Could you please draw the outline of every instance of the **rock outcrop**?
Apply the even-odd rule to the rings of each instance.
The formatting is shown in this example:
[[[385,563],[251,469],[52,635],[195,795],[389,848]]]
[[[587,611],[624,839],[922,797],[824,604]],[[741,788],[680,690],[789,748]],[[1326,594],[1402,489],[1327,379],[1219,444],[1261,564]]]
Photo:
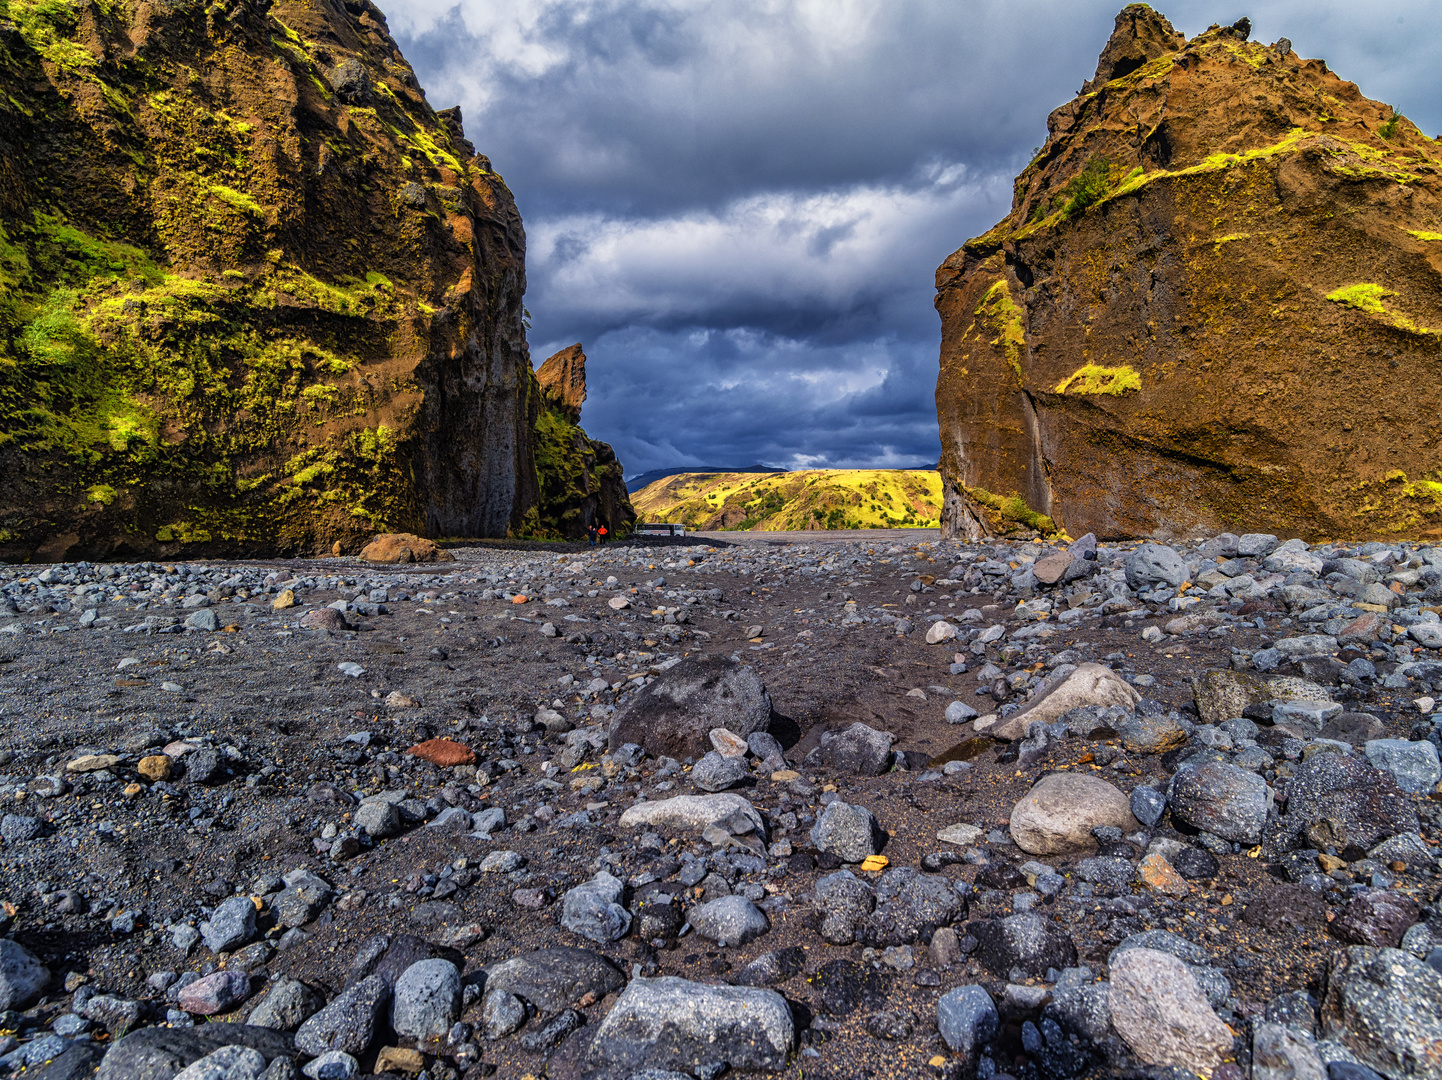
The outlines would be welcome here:
[[[977,536],[1009,527],[993,507],[1010,498],[1077,536],[1174,535],[1228,528],[1307,536],[1436,535],[1442,530],[1442,478],[1437,465],[1438,425],[1430,404],[1441,390],[1442,150],[1407,120],[1332,73],[1323,61],[1299,59],[1285,38],[1270,46],[1248,41],[1249,24],[1212,28],[1187,42],[1161,15],[1138,3],[1121,12],[1093,80],[1049,117],[1047,141],[1016,181],[1012,211],[997,227],[959,248],[938,270],[936,304],[944,326],[937,399],[949,535]]]
[[[585,355],[579,342],[549,357],[535,373],[543,400],[535,428],[535,459],[540,495],[530,532],[546,532],[572,539],[584,538],[592,523],[604,525],[611,536],[626,534],[637,518],[626,489],[623,470],[610,444],[591,439],[579,425],[582,406],[586,398]]]
[[[91,4],[11,4],[0,22],[0,559],[151,554],[355,550],[376,532],[492,537],[527,528],[549,532],[533,454],[544,402],[531,369],[523,322],[525,236],[510,191],[464,137],[459,109],[434,112],[370,0],[308,0]]]

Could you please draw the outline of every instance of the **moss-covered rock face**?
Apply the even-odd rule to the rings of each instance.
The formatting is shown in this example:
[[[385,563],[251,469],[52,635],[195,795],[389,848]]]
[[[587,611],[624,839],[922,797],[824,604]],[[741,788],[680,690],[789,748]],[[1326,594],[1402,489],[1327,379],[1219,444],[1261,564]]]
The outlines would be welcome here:
[[[1048,119],[1050,138],[1016,181],[1012,212],[990,232],[963,245],[937,272],[937,305],[944,328],[937,396],[946,497],[944,527],[955,533],[986,533],[991,499],[1011,500],[1075,535],[1131,536],[1227,529],[1332,538],[1442,535],[1442,428],[1434,403],[1442,394],[1442,149],[1386,105],[1368,99],[1319,60],[1300,60],[1284,39],[1271,47],[1245,40],[1248,27],[1212,28],[1188,42],[1151,8],[1136,4],[1123,11],[1093,80]]]
[[[229,0],[0,0],[0,558],[294,551],[352,547],[377,530],[490,537],[540,521],[532,434],[542,409],[522,326],[524,235],[510,192],[463,136],[458,111],[435,114],[369,0]]]
[[[585,538],[592,524],[606,526],[610,539],[628,534],[637,519],[626,490],[622,467],[610,445],[590,438],[579,425],[582,406],[586,398],[586,358],[579,342],[548,358],[536,372],[543,404],[535,426],[535,462],[541,497],[528,530],[536,535],[578,539]]]

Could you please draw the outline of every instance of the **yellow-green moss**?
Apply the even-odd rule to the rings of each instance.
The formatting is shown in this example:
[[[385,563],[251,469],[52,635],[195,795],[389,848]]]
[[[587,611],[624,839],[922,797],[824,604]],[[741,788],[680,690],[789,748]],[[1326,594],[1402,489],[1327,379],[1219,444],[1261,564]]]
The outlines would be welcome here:
[[[228,204],[247,213],[263,217],[265,213],[265,208],[249,194],[223,185],[212,184],[208,187],[209,192]]]
[[[1442,241],[1442,233],[1425,231],[1412,230],[1408,230],[1409,234],[1420,240],[1431,242]]]
[[[974,312],[977,318],[987,320],[995,336],[990,343],[1001,349],[1019,384],[1023,384],[1023,373],[1020,361],[1025,344],[1025,331],[1021,312],[1012,298],[1007,280],[1000,279],[991,286]]]
[[[1004,521],[1016,522],[1043,534],[1051,534],[1057,531],[1054,521],[1048,516],[1031,509],[1021,495],[1014,492],[1006,496],[999,496],[981,488],[964,489],[974,502],[995,512]]]
[[[1326,299],[1369,313],[1381,314],[1386,311],[1382,303],[1383,298],[1395,295],[1395,293],[1378,284],[1368,283],[1361,283],[1342,287],[1326,295]]]
[[[1061,394],[1107,395],[1119,397],[1127,393],[1140,391],[1141,385],[1139,373],[1129,366],[1105,367],[1093,364],[1087,364],[1073,373],[1056,386],[1055,392]]]

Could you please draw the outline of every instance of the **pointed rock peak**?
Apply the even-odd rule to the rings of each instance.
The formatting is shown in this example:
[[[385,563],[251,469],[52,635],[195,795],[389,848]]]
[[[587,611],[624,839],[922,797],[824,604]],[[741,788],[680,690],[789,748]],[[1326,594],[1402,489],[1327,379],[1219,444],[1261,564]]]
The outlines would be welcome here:
[[[1185,35],[1175,30],[1165,16],[1143,3],[1126,6],[1117,16],[1113,33],[1100,56],[1095,78],[1083,89],[1088,90],[1131,73],[1155,58],[1181,49],[1185,43]]]
[[[586,399],[585,355],[581,344],[578,343],[558,352],[546,360],[537,371],[536,375],[544,394],[570,416],[573,422],[578,422],[583,404]]]

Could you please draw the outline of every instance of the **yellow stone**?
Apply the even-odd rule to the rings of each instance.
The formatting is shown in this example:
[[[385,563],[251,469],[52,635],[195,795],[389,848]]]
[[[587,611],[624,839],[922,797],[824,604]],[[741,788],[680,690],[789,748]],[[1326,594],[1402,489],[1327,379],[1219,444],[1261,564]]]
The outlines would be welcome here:
[[[940,1068],[946,1064],[946,1059],[940,1055],[935,1055],[928,1062],[929,1066],[936,1068]]]
[[[1354,602],[1352,606],[1355,609],[1374,613],[1383,614],[1389,610],[1386,606],[1362,602]]]
[[[138,796],[144,791],[144,787],[137,783],[130,783],[124,788],[122,793],[128,799],[132,799]]]
[[[1338,857],[1323,853],[1318,855],[1316,860],[1323,871],[1329,873],[1335,870],[1346,868],[1346,861]]]
[[[146,780],[153,782],[168,780],[172,774],[172,760],[167,754],[160,754],[143,757],[138,764],[138,773]]]
[[[296,606],[296,599],[293,590],[289,589],[285,589],[276,596],[272,604],[272,608],[277,611],[287,609]]]
[[[860,869],[864,871],[878,872],[884,869],[889,864],[889,860],[886,856],[880,855],[873,855],[867,857],[860,865]]]
[[[787,769],[782,769],[771,773],[770,778],[772,781],[780,783],[789,782],[799,779],[800,775],[798,771]]]
[[[411,1074],[419,1073],[424,1067],[424,1060],[420,1052],[412,1048],[394,1047],[384,1047],[377,1056],[374,1071],[377,1075],[387,1072],[401,1072]]]

